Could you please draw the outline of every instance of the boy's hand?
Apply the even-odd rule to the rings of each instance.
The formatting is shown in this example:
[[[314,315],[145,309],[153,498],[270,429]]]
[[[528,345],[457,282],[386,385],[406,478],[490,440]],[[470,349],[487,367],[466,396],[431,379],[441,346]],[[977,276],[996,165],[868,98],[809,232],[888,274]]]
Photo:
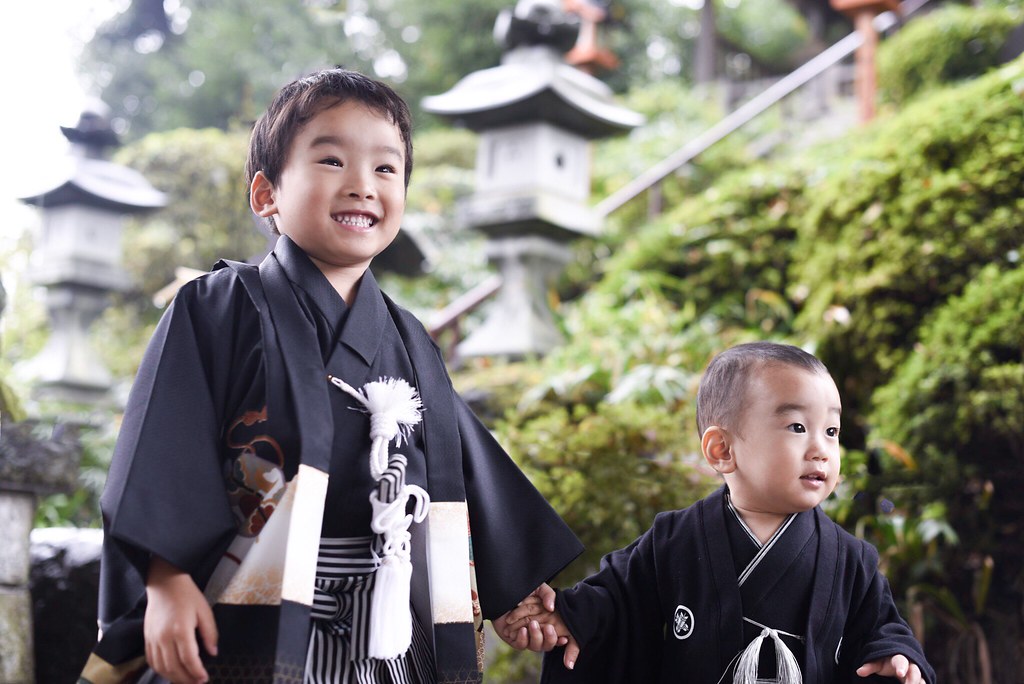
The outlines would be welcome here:
[[[210,680],[200,658],[196,633],[197,629],[207,652],[216,656],[218,633],[211,608],[190,576],[162,559],[153,556],[147,580],[147,595],[148,603],[144,619],[144,634],[147,661],[154,671],[173,682],[184,684],[202,684]]]
[[[544,583],[522,601],[513,609],[503,616],[509,629],[517,629],[529,623],[530,618],[535,617],[543,618],[555,611],[555,591],[548,585]]]
[[[549,624],[542,625],[536,620],[522,619],[526,615],[541,615],[554,612],[555,592],[546,582],[539,587],[511,611],[492,621],[493,628],[501,639],[517,650],[529,649],[538,652],[546,652],[567,643],[567,637],[557,635],[554,625]],[[532,606],[536,608],[523,612],[524,606]],[[512,620],[513,615],[519,616]]]
[[[557,646],[566,644],[566,638],[557,636],[555,629],[551,624],[542,625],[535,620],[517,629],[510,629],[506,622],[507,613],[491,622],[496,634],[509,645],[517,650],[523,650],[528,649],[537,652],[548,652]]]
[[[889,658],[884,658],[868,662],[855,671],[861,677],[867,677],[873,674],[889,677],[894,677],[904,684],[920,684],[924,681],[918,666],[900,653]]]

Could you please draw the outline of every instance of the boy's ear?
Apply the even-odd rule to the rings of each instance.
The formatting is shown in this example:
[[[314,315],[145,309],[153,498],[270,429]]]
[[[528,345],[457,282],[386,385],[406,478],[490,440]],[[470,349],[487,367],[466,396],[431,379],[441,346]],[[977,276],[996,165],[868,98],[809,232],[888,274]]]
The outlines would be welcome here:
[[[710,426],[704,431],[701,442],[702,452],[707,463],[717,472],[721,474],[732,473],[735,469],[735,463],[729,442],[729,436],[725,429],[718,426]]]
[[[255,175],[250,187],[250,205],[253,212],[261,217],[267,217],[277,213],[276,203],[274,197],[275,192],[273,186],[263,172],[259,171]]]

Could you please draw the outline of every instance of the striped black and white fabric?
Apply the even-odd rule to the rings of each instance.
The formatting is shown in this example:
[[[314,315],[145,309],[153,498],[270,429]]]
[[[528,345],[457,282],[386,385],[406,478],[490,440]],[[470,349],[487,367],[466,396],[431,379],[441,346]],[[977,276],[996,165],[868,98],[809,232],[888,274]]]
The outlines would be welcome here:
[[[306,663],[305,684],[431,684],[434,680],[431,651],[417,619],[412,619],[413,631],[411,647],[405,655],[390,659],[369,658],[370,620],[376,574],[385,539],[382,534],[346,538],[321,538],[317,566],[312,611],[313,626]],[[377,499],[385,504],[394,501],[404,492],[407,460],[403,454],[390,454],[387,468],[381,475],[376,489]],[[414,518],[421,518],[423,501],[416,500],[417,508]]]
[[[317,567],[312,615],[313,621],[305,678],[305,684],[428,684],[434,681],[431,651],[417,620],[413,620],[413,637],[411,649],[405,656],[388,660],[371,659],[366,656],[370,614],[376,565],[373,550],[380,543],[377,536],[346,538],[322,538]]]

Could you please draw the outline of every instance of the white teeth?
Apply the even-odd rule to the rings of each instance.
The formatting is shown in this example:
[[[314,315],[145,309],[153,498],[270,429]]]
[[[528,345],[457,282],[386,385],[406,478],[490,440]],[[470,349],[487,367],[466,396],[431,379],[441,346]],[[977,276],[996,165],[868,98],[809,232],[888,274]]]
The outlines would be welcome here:
[[[372,218],[365,215],[340,214],[333,217],[336,222],[360,228],[370,228],[374,222]]]

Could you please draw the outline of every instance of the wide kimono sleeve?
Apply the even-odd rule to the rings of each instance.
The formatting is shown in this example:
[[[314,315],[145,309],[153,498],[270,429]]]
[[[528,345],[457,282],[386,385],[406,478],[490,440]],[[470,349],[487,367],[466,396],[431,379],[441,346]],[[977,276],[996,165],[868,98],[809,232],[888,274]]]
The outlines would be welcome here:
[[[101,579],[100,624],[107,624],[133,609],[138,610],[150,557],[153,553],[199,578],[207,574],[237,527],[226,496],[222,465],[222,430],[226,399],[230,392],[229,378],[246,295],[229,269],[223,269],[184,286],[162,318],[148,347],[131,390],[101,502],[105,531]]]
[[[482,614],[485,619],[493,619],[513,608],[539,586],[551,579],[582,552],[583,545],[462,400],[456,395],[456,411],[463,452],[463,467],[471,529],[473,553]]]
[[[609,683],[657,681],[661,670],[664,621],[659,611],[659,578],[657,564],[657,549],[660,537],[657,520],[654,526],[626,548],[609,553],[602,559],[599,571],[570,588],[557,593],[556,607],[582,651],[572,671],[563,666],[564,648],[557,648],[544,656],[542,680],[546,684],[565,682]],[[661,514],[662,522],[667,519]]]
[[[856,569],[857,579],[853,594],[860,599],[851,607],[842,643],[839,671],[848,674],[850,682],[891,682],[895,680],[877,676],[862,678],[855,674],[855,669],[868,662],[901,654],[918,665],[926,681],[932,684],[936,681],[935,673],[926,658],[922,648],[909,626],[901,617],[895,604],[888,581],[878,566],[878,552],[869,544],[857,539],[860,546],[859,565]]]

